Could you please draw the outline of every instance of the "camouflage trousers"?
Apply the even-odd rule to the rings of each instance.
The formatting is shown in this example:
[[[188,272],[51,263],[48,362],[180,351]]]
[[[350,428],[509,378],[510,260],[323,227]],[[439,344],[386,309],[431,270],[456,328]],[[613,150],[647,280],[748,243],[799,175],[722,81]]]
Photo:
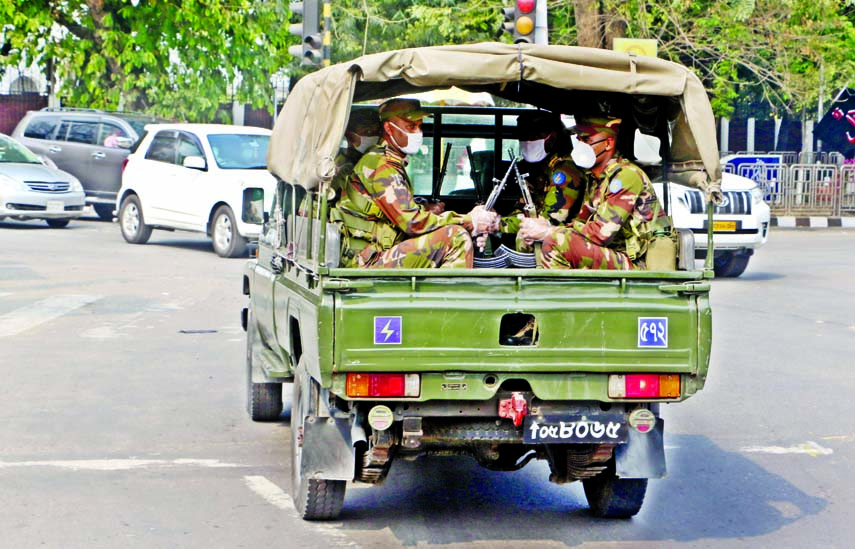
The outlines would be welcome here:
[[[448,225],[426,234],[406,240],[385,251],[381,251],[370,247],[355,257],[356,266],[374,268],[471,268],[473,264],[473,245],[470,235],[461,225]]]
[[[599,269],[630,270],[634,268],[633,263],[625,253],[595,244],[589,241],[576,231],[570,230],[558,230],[544,240],[542,246],[543,268],[574,269]]]

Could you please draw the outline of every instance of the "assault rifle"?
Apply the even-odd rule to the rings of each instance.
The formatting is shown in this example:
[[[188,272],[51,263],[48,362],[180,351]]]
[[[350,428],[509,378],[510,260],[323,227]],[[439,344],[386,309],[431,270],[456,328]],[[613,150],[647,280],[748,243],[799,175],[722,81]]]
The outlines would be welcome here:
[[[503,190],[510,175],[512,170],[516,169],[517,158],[512,151],[509,151],[511,158],[511,163],[507,171],[502,179],[493,178],[494,183],[496,183],[489,196],[484,206],[487,211],[492,210],[499,196]]]
[[[525,179],[529,174],[521,174],[516,164],[516,158],[511,152],[512,164],[524,203],[524,210],[528,218],[538,218],[536,207],[531,196],[530,190]],[[542,268],[542,246],[541,242],[534,242],[534,248],[535,252],[536,268]]]

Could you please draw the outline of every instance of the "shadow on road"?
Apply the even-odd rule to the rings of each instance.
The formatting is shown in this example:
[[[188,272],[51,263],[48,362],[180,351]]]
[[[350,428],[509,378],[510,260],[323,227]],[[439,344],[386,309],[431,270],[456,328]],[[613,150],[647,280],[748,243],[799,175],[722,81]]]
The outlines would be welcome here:
[[[467,457],[436,457],[413,463],[401,461],[395,463],[385,484],[378,487],[349,486],[341,518],[343,530],[390,530],[402,546],[441,545],[474,541],[523,542],[548,540],[574,546],[590,542],[652,542],[724,539],[742,540],[770,533],[824,509],[828,502],[804,493],[783,478],[767,471],[738,453],[724,451],[703,436],[683,435],[667,438],[669,477],[663,480],[651,481],[645,504],[640,514],[632,520],[600,520],[589,515],[581,484],[558,486],[548,483],[548,467],[542,462],[535,462],[517,473],[498,473],[485,470]]]

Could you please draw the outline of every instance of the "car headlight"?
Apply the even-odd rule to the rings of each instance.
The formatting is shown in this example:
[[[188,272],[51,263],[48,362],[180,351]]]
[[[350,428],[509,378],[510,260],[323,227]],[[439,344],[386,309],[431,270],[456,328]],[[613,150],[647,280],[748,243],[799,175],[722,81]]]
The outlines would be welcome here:
[[[83,187],[79,180],[76,178],[71,178],[70,181],[70,187],[71,191],[76,192],[83,192]]]
[[[752,198],[752,202],[756,205],[764,202],[764,192],[760,185],[758,184],[750,189],[750,193]]]
[[[6,175],[0,173],[0,188],[8,190],[13,190],[18,191],[22,190],[26,190],[29,188],[21,181]]]

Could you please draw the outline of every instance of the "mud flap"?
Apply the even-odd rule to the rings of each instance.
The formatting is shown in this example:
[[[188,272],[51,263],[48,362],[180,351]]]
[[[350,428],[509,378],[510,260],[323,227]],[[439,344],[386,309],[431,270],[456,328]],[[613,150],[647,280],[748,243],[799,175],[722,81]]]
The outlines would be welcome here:
[[[304,426],[302,454],[301,461],[301,474],[310,479],[339,480],[353,480],[355,469],[355,459],[350,436],[351,428],[349,418],[340,419],[328,417],[307,416]]]
[[[664,420],[657,417],[655,428],[647,433],[640,433],[634,429],[630,428],[627,443],[615,447],[616,476],[620,478],[649,478],[658,479],[666,477],[666,468],[664,448]]]

